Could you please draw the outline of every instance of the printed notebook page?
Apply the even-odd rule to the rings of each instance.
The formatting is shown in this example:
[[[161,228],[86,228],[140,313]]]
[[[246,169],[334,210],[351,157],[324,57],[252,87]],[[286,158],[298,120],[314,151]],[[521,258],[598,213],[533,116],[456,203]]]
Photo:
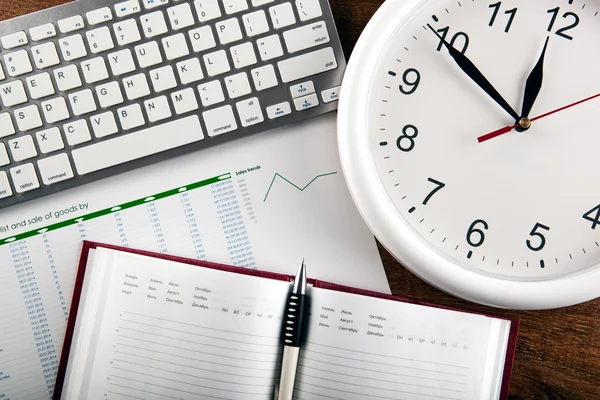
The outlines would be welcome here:
[[[281,366],[281,350],[278,339],[281,328],[281,316],[290,287],[290,283],[219,271],[103,249],[93,251],[87,268],[62,398],[67,399],[239,399],[254,400],[271,399]]]
[[[311,288],[311,317],[307,343],[301,352],[295,388],[295,400],[321,399],[326,400],[376,400],[399,399],[429,400],[433,399],[476,400],[499,399],[510,322],[483,316],[391,301],[315,288]]]

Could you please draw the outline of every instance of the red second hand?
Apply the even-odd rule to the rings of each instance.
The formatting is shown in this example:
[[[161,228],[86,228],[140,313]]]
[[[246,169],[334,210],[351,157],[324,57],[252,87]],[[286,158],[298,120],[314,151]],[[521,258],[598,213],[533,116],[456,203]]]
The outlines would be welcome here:
[[[600,93],[595,95],[579,101],[560,108],[544,114],[538,116],[531,119],[531,122],[541,119],[573,107],[594,99],[600,97]],[[482,136],[478,137],[478,142],[482,143],[486,141],[502,135],[511,131],[519,126],[519,123],[514,125],[505,127]]]

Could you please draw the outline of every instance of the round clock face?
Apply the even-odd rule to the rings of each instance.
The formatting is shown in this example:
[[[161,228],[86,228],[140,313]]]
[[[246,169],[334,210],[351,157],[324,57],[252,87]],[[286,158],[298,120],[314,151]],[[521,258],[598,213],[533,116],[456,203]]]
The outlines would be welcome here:
[[[600,72],[600,0],[531,0],[526,2],[514,0],[416,1],[388,0],[369,24],[352,57],[344,83],[339,116],[339,132],[341,156],[350,189],[366,221],[384,245],[411,270],[438,287],[476,302],[511,308],[552,308],[576,303],[600,296]]]

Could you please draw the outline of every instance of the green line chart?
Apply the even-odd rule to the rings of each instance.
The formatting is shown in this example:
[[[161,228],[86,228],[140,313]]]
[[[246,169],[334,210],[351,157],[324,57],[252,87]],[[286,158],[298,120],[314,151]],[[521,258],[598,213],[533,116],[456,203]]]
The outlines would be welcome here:
[[[263,202],[266,202],[273,187],[275,182],[278,177],[301,192],[305,191],[313,183],[320,178],[338,174],[338,172],[327,173],[318,175],[314,178],[307,184],[303,187],[301,187],[292,182],[280,174],[276,172],[272,180],[267,192],[264,198]]]
[[[8,238],[0,239],[0,246],[43,234],[94,219],[143,205],[152,202],[214,184],[223,181],[232,179],[232,175],[228,173],[189,185],[180,187],[150,196],[139,199],[84,215],[58,223],[19,234]]]

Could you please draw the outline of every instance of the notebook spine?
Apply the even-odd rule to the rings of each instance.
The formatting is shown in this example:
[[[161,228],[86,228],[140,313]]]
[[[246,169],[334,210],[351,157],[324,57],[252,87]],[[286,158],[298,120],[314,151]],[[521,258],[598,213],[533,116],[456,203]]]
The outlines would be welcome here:
[[[293,293],[288,296],[285,310],[283,340],[284,346],[296,347],[300,347],[303,336],[303,333],[305,329],[306,317],[308,309],[308,300],[307,295],[293,294]]]

